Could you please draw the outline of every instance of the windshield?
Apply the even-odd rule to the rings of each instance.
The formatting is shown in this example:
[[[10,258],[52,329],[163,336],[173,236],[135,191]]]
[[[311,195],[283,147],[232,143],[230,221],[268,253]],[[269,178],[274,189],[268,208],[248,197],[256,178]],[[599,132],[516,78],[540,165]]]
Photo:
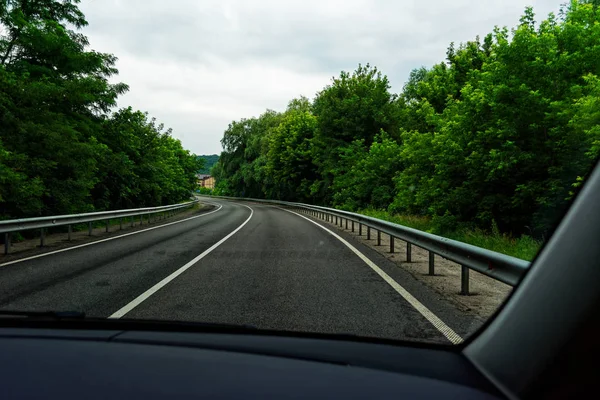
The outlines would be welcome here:
[[[77,312],[93,318],[194,322],[243,325],[266,330],[452,344],[459,344],[478,330],[513,291],[579,191],[600,150],[600,4],[597,0],[417,2],[373,1],[201,1],[148,1],[6,0],[0,5],[0,237],[4,250],[0,258],[0,312]]]

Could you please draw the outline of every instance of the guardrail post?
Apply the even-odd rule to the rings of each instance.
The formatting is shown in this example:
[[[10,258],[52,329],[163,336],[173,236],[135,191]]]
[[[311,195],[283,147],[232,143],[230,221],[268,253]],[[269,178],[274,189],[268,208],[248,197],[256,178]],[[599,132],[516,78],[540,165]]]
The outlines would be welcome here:
[[[461,293],[459,294],[467,296],[470,294],[469,291],[469,270],[470,269],[465,266],[461,265]]]
[[[429,275],[435,275],[434,264],[434,259],[435,255],[433,252],[429,252]]]
[[[92,222],[90,222],[92,221],[88,222],[88,236],[92,236]]]
[[[44,228],[41,229],[40,242],[40,247],[44,247],[45,237],[45,232]]]
[[[359,222],[359,236],[362,236],[362,223]]]
[[[354,232],[355,231],[355,227],[354,220],[352,222],[351,231]]]
[[[10,246],[10,233],[5,233],[4,238],[4,255],[9,254]]]
[[[347,231],[348,227],[348,220],[346,217],[345,222],[345,228]]]
[[[119,218],[119,229],[121,230],[123,229],[122,222],[122,218],[123,217]]]
[[[381,231],[377,230],[377,246],[380,246],[381,244]]]
[[[337,227],[338,221],[338,216],[335,216],[335,223]]]
[[[72,233],[72,225],[68,225],[68,241],[71,241]]]
[[[411,258],[412,249],[412,244],[407,242],[406,253],[406,262],[408,263],[412,262],[412,256]]]
[[[394,253],[394,238],[391,234],[390,237],[390,253]]]
[[[131,216],[130,226],[133,227],[134,227],[134,216]]]
[[[106,220],[106,225],[105,232],[109,233],[107,232],[109,232],[109,228],[110,220]]]
[[[143,216],[141,213],[140,218],[140,226],[143,225]]]
[[[371,238],[371,233],[370,226],[367,226],[367,240],[370,240]]]

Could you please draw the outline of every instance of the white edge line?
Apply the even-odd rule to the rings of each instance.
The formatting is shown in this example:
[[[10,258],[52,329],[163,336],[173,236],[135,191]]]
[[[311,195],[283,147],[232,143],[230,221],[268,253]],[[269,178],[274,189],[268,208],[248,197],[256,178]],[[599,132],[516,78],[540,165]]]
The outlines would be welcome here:
[[[140,230],[133,232],[128,233],[121,235],[95,241],[62,249],[41,254],[20,259],[0,264],[0,267],[2,267],[21,262],[55,254],[80,248],[93,245],[104,242],[125,237],[172,225],[180,223],[194,219],[206,216],[219,211],[223,206],[217,203],[220,206],[215,210],[188,218]],[[216,205],[213,203],[209,203],[207,204]]]
[[[223,243],[245,226],[249,222],[252,217],[254,212],[253,209],[243,204],[239,204],[251,210],[250,215],[243,223],[230,233],[199,255],[184,265],[156,284],[129,303],[108,317],[112,319],[117,319],[121,318],[150,297],[170,282],[176,278],[199,261],[206,256]]]
[[[463,340],[457,333],[448,326],[438,317],[404,288],[361,252],[343,238],[332,231],[307,217],[287,209],[280,208],[305,219],[321,228],[339,240],[360,258],[387,283],[408,302],[439,331],[453,344],[460,344]]]

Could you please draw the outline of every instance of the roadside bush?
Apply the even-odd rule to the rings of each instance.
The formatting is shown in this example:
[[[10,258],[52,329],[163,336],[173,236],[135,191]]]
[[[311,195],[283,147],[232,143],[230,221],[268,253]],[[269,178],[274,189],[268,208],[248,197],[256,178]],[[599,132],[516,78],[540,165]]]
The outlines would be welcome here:
[[[213,190],[209,188],[203,187],[201,187],[196,191],[200,194],[207,195],[211,195],[213,194]]]

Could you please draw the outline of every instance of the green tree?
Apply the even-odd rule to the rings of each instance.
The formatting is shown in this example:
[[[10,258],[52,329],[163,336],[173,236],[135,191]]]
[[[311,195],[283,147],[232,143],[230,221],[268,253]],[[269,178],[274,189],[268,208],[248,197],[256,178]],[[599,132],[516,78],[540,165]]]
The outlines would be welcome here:
[[[202,160],[203,164],[199,171],[197,171],[201,174],[210,174],[213,167],[218,161],[219,157],[219,155],[215,154],[211,155],[200,155],[199,154],[198,159]]]
[[[389,92],[389,80],[376,69],[368,64],[364,66],[360,65],[353,74],[342,71],[339,78],[333,78],[332,83],[317,94],[313,104],[313,112],[318,121],[316,133],[313,142],[313,159],[318,168],[320,179],[312,185],[312,193],[318,202],[330,202],[333,195],[331,188],[334,178],[333,170],[340,174],[344,174],[349,170],[349,165],[340,165],[345,148],[357,140],[362,140],[365,147],[370,146],[376,134],[382,129],[387,132],[396,132],[397,126],[397,108],[395,104],[395,96]]]
[[[127,85],[121,83],[111,84],[108,79],[117,74],[115,56],[90,50],[87,38],[78,31],[88,24],[78,6],[79,0],[2,0],[0,6],[0,213],[3,218],[72,213],[102,209],[164,204],[184,199],[195,186],[195,173],[199,167],[198,162],[180,144],[145,114],[128,109],[110,115],[118,96],[127,90]]]
[[[488,228],[495,220],[502,230],[516,232],[544,232],[561,213],[577,176],[588,170],[591,162],[583,155],[588,147],[584,131],[569,123],[574,111],[573,104],[581,95],[585,74],[597,74],[600,67],[596,44],[600,42],[598,25],[591,7],[572,2],[562,23],[552,15],[535,29],[533,9],[527,9],[519,26],[513,32],[511,41],[506,29],[495,29],[492,43],[488,42],[488,54],[482,63],[474,63],[460,91],[460,98],[449,100],[442,113],[430,113],[428,120],[434,123],[434,132],[422,135],[412,132],[404,134],[403,156],[407,159],[407,169],[401,172],[397,181],[398,194],[393,209],[402,212],[420,212],[435,216],[450,214],[465,222],[474,222]],[[452,57],[467,57],[470,53],[463,50]]]
[[[272,132],[269,138],[269,142],[266,167],[267,173],[273,180],[273,189],[266,193],[270,197],[285,200],[306,201],[310,200],[310,187],[317,177],[315,166],[312,161],[311,140],[314,136],[317,126],[317,118],[309,112],[310,106],[306,99],[300,99],[290,102],[288,109],[284,114],[280,123]]]
[[[347,163],[352,166],[347,174],[337,176],[334,180],[334,204],[349,210],[356,210],[366,208],[386,209],[393,200],[395,193],[394,178],[398,172],[402,170],[404,161],[401,157],[401,148],[397,141],[391,138],[385,131],[381,131],[375,138],[367,152],[360,141],[355,142],[348,150],[345,156]]]
[[[515,29],[497,27],[488,35],[457,46],[450,44],[446,60],[431,67],[414,69],[399,96],[390,93],[387,78],[368,64],[352,73],[343,72],[319,93],[312,104],[306,99],[293,100],[284,113],[269,112],[258,118],[233,123],[225,134],[223,155],[217,167],[218,186],[229,194],[262,196],[327,204],[348,209],[378,208],[405,214],[426,215],[452,229],[462,226],[499,229],[504,232],[546,235],[574,195],[600,151],[600,25],[597,1],[572,1],[562,7],[559,18],[552,14],[537,24],[532,7],[526,9]]]

